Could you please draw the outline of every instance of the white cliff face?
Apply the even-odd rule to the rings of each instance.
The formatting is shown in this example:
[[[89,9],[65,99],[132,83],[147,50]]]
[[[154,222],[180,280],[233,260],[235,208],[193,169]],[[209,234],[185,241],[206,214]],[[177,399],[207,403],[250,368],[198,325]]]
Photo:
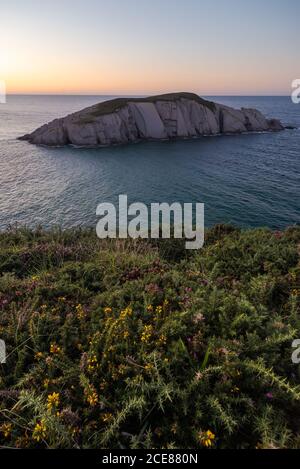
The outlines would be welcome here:
[[[221,129],[222,133],[241,133],[247,131],[246,123],[246,119],[244,114],[242,110],[238,110],[225,106],[219,106],[220,113]]]
[[[54,121],[21,138],[35,144],[51,146],[60,146],[70,144],[87,147],[103,146],[128,143],[143,140],[157,140],[181,138],[193,138],[208,135],[214,135],[224,133],[239,133],[255,131],[275,131],[284,129],[281,123],[274,119],[269,121],[258,111],[254,109],[244,109],[238,110],[225,106],[205,101],[195,95],[184,93],[177,93],[170,95],[164,95],[151,98],[139,99],[117,100],[100,104]]]
[[[150,139],[163,139],[167,138],[167,135],[165,127],[156,108],[156,107],[153,103],[149,103],[134,103],[129,105],[133,114],[137,128],[139,134],[141,138]]]

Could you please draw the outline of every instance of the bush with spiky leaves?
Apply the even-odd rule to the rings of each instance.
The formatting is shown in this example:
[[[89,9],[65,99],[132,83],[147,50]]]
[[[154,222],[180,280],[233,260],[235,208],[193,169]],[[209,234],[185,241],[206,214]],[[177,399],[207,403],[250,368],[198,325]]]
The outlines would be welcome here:
[[[0,233],[0,338],[6,340],[7,362],[0,367],[0,446],[27,448],[300,448],[299,410],[300,394],[298,366],[291,362],[292,340],[300,338],[299,295],[300,263],[300,229],[296,227],[279,233],[264,229],[241,231],[229,226],[217,226],[207,232],[204,249],[188,253],[181,241],[111,240],[100,241],[90,230],[51,231],[18,229]]]

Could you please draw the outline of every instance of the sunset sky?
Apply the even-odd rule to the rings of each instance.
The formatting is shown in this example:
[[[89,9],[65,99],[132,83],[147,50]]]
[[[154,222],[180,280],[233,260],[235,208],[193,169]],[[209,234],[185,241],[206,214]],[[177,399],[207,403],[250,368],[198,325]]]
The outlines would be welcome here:
[[[0,0],[0,80],[5,80],[8,93],[145,94],[174,91],[191,91],[204,95],[228,94],[247,95],[285,95],[290,93],[292,79],[300,77],[299,23],[300,13],[300,4],[299,0],[134,0],[53,0],[49,1],[29,0]]]

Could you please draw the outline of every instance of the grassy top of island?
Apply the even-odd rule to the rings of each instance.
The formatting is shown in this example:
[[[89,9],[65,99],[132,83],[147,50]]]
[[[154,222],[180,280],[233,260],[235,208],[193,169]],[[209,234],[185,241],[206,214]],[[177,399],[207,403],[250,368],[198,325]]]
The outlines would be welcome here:
[[[154,103],[158,101],[166,101],[170,102],[175,101],[179,99],[185,99],[192,100],[207,107],[214,112],[215,106],[213,102],[206,100],[200,97],[196,94],[188,92],[178,92],[146,97],[128,98],[118,98],[110,100],[91,106],[88,110],[88,115],[80,118],[87,122],[88,120],[92,122],[97,117],[113,113],[119,110],[127,105],[132,102],[135,103],[146,103],[144,102]]]
[[[299,419],[299,368],[291,360],[293,339],[300,338],[299,293],[300,265],[300,227],[293,227],[279,233],[264,229],[245,230],[219,225],[207,231],[205,248],[188,253],[180,240],[157,241],[135,240],[98,240],[92,230],[51,231],[16,229],[0,233],[0,338],[6,341],[8,362],[0,366],[0,446],[25,448],[291,448],[300,446]]]

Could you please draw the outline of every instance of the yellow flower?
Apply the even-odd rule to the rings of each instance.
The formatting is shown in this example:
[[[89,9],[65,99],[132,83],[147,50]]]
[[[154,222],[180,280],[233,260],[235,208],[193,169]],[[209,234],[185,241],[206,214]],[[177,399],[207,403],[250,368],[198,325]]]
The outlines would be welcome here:
[[[151,363],[147,364],[146,364],[144,368],[146,369],[144,370],[150,371],[154,368],[153,364],[149,364]]]
[[[75,309],[76,309],[76,314],[78,319],[81,320],[85,318],[86,314],[81,304],[78,304]]]
[[[110,314],[112,312],[112,308],[108,307],[105,307],[104,310],[105,315],[106,314]]]
[[[240,388],[236,386],[234,386],[231,390],[232,393],[238,393],[240,390]]]
[[[46,388],[48,388],[50,383],[50,379],[46,378],[45,380],[44,378],[43,384],[44,388],[48,389]]]
[[[129,334],[130,333],[126,330],[125,332],[124,330],[123,337],[124,339],[128,338]]]
[[[50,353],[53,354],[59,354],[61,351],[61,349],[57,344],[53,343],[50,346]]]
[[[45,420],[43,419],[35,425],[35,427],[33,431],[33,436],[32,434],[33,439],[39,442],[40,440],[45,438],[47,429],[45,424]]]
[[[145,343],[149,343],[151,337],[153,333],[153,329],[152,325],[145,325],[143,329],[143,331],[141,335],[141,342]]]
[[[60,401],[60,397],[59,393],[57,393],[53,392],[52,394],[48,395],[47,400],[47,406],[48,410],[52,410],[53,407],[58,407]]]
[[[124,365],[122,364],[118,366],[118,372],[120,376],[121,374],[121,376],[125,374],[126,373],[127,367]]]
[[[35,356],[36,360],[41,360],[43,357],[43,353],[39,351],[40,352],[36,352]]]
[[[93,391],[89,393],[87,397],[87,402],[88,402],[90,406],[96,406],[99,400],[98,394],[94,391]]]
[[[148,312],[152,312],[153,311],[153,307],[150,303],[149,306],[148,304],[146,308]]]
[[[158,340],[158,344],[161,345],[165,345],[167,340],[167,337],[165,335],[161,335]]]
[[[96,355],[94,355],[88,359],[88,371],[92,372],[93,371],[98,368],[99,365],[98,362]]]
[[[40,278],[36,275],[35,275],[31,277],[32,281],[36,281]]]
[[[10,435],[12,430],[12,424],[10,423],[4,423],[0,426],[0,430],[5,438],[9,438]]]
[[[127,317],[132,315],[132,308],[130,307],[126,307],[125,309],[120,312],[120,317],[118,318],[122,321],[124,321]]]
[[[210,447],[213,445],[215,438],[215,434],[213,433],[209,430],[202,432],[200,432],[199,437],[200,443],[205,447]]]
[[[103,422],[109,422],[113,419],[113,415],[110,413],[105,413],[101,415]]]

